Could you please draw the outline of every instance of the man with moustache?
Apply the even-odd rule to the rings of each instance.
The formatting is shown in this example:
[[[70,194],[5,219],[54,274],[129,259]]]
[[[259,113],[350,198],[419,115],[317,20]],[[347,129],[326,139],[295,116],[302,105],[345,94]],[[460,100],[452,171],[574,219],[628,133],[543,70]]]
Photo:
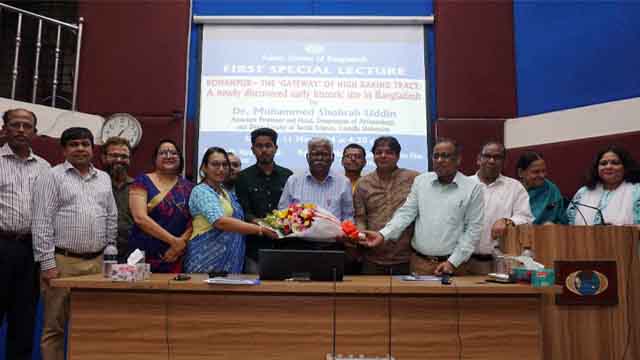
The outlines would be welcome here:
[[[364,148],[359,144],[351,143],[346,146],[343,151],[342,161],[342,165],[345,170],[345,176],[350,180],[352,187],[352,191],[354,191],[358,180],[360,179],[363,168],[366,166],[366,152]]]
[[[288,178],[292,173],[289,169],[279,166],[273,161],[278,148],[277,143],[278,133],[271,128],[260,128],[251,132],[252,151],[256,159],[256,163],[240,172],[236,180],[235,188],[238,199],[245,213],[245,220],[253,222],[263,218],[277,208],[278,202]],[[258,257],[259,249],[272,249],[274,244],[269,237],[247,236],[246,245],[245,272],[252,273],[258,273]]]
[[[125,263],[128,251],[128,241],[129,231],[133,224],[133,220],[129,206],[129,186],[135,181],[128,174],[131,158],[131,147],[128,140],[120,137],[110,137],[102,146],[102,156],[101,160],[105,171],[110,175],[112,184],[112,190],[116,203],[118,211],[118,234],[117,238],[118,258],[118,263]]]
[[[465,263],[471,255],[481,235],[483,220],[483,192],[479,183],[457,171],[461,161],[459,147],[453,139],[440,139],[435,144],[432,154],[434,172],[427,172],[416,177],[406,201],[394,214],[388,224],[378,231],[365,231],[366,239],[361,242],[371,248],[400,237],[402,231],[415,221],[415,232],[410,243],[415,251],[411,256],[410,263],[411,271],[420,274],[453,274],[462,275],[466,274]]]
[[[534,218],[531,211],[528,192],[519,181],[501,174],[504,164],[506,152],[503,144],[495,141],[491,141],[484,144],[477,158],[478,172],[472,178],[480,184],[484,191],[484,211],[485,215],[482,235],[468,263],[468,271],[475,275],[485,275],[493,271],[494,264],[493,253],[494,249],[497,245],[497,240],[505,235],[507,227],[528,223],[532,223]]]
[[[350,143],[343,149],[342,160],[342,165],[345,171],[345,175],[349,180],[351,184],[352,193],[354,193],[358,182],[361,177],[362,171],[366,164],[366,151],[361,145],[354,143]],[[363,257],[361,248],[352,242],[345,242],[345,274],[352,275],[361,274]]]
[[[241,160],[236,154],[232,152],[227,153],[228,157],[230,166],[229,167],[229,173],[223,184],[224,188],[229,192],[236,193],[236,185],[237,179],[241,171],[242,163],[241,165]]]
[[[25,109],[14,109],[4,112],[2,129],[7,142],[0,148],[0,321],[7,319],[7,341],[5,351],[5,359],[30,360],[32,356],[33,333],[36,314],[36,306],[39,295],[39,272],[33,257],[33,248],[31,231],[32,213],[31,208],[33,183],[40,175],[50,169],[50,163],[33,153],[31,149],[31,142],[36,133],[37,118],[33,112]]]
[[[351,184],[345,176],[331,171],[331,166],[335,158],[331,141],[325,138],[312,138],[308,143],[308,151],[306,157],[309,167],[305,172],[294,174],[288,179],[279,202],[278,208],[283,209],[294,203],[312,203],[330,212],[341,221],[353,219],[353,202]],[[282,247],[290,249],[343,249],[342,243],[329,243],[309,241],[300,239],[282,241]]]
[[[412,170],[397,167],[400,156],[401,146],[396,138],[389,136],[384,136],[376,139],[373,145],[372,149],[376,170],[364,176],[359,180],[354,193],[355,220],[359,229],[377,231],[383,228],[391,219],[395,211],[403,205],[410,191],[415,178],[419,173]],[[367,248],[363,253],[363,267],[362,272],[369,275],[400,274],[408,274],[410,270],[411,241],[414,231],[414,224],[412,223],[404,229],[397,240],[385,242],[383,246],[372,248]]]
[[[65,130],[60,139],[65,161],[39,176],[35,183],[32,203],[33,211],[32,231],[33,235],[35,260],[40,263],[41,270],[40,274],[44,307],[44,318],[41,348],[43,360],[64,360],[64,331],[69,315],[69,289],[51,287],[50,280],[59,277],[69,277],[100,273],[102,268],[102,253],[107,244],[116,240],[117,232],[117,208],[112,191],[111,180],[108,174],[95,168],[92,164],[93,135],[87,128],[73,127]]]

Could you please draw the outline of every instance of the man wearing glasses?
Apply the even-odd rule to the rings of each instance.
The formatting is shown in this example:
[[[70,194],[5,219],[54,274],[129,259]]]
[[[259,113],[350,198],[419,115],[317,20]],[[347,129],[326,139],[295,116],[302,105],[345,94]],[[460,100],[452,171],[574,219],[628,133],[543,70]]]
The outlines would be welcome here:
[[[415,251],[410,257],[410,270],[415,273],[429,275],[454,274],[462,275],[466,272],[464,264],[468,260],[480,238],[483,222],[483,191],[479,183],[457,171],[461,160],[458,144],[452,139],[439,139],[434,146],[432,156],[434,171],[425,173],[416,177],[405,202],[394,214],[390,221],[380,231],[365,231],[366,238],[362,243],[373,248],[387,241],[394,241],[400,237],[403,231],[415,221],[415,232],[411,240],[411,245]]]
[[[33,258],[31,227],[32,214],[31,207],[33,185],[36,178],[50,169],[50,163],[33,153],[31,149],[31,142],[36,132],[37,117],[34,113],[25,109],[13,109],[6,111],[3,115],[2,131],[7,141],[0,149],[0,322],[6,317],[8,323],[5,359],[31,359],[32,355],[33,332],[36,313],[36,306],[39,294],[39,272]]]
[[[472,178],[481,185],[484,191],[484,210],[485,214],[482,235],[480,241],[477,245],[468,263],[468,270],[471,274],[480,275],[485,275],[494,270],[493,252],[498,240],[504,236],[507,227],[533,222],[533,216],[531,211],[528,192],[521,183],[515,179],[502,175],[506,152],[503,144],[493,141],[484,144],[477,159],[478,171]]]
[[[345,176],[330,170],[335,157],[332,143],[327,138],[312,138],[308,143],[308,150],[306,157],[309,167],[305,172],[292,175],[287,181],[278,204],[278,209],[283,209],[294,203],[312,203],[330,212],[341,221],[348,220],[353,220],[354,211],[351,184]],[[296,239],[283,242],[283,247],[294,249],[343,249],[342,244],[329,244]]]
[[[128,172],[130,166],[131,150],[130,144],[128,140],[120,137],[110,137],[102,146],[102,162],[104,169],[111,177],[113,195],[115,199],[118,211],[118,233],[117,237],[118,259],[118,263],[125,263],[128,250],[128,241],[129,231],[133,225],[133,221],[129,206],[129,186],[134,182],[133,178],[129,177]]]
[[[355,191],[356,183],[360,179],[362,171],[366,164],[366,152],[364,148],[359,144],[351,143],[346,146],[343,151],[342,164],[345,170],[345,176],[351,181],[352,191]]]
[[[242,165],[241,160],[235,153],[231,152],[227,152],[228,157],[229,161],[229,173],[224,182],[224,189],[235,194],[236,187],[236,183],[241,170]]]

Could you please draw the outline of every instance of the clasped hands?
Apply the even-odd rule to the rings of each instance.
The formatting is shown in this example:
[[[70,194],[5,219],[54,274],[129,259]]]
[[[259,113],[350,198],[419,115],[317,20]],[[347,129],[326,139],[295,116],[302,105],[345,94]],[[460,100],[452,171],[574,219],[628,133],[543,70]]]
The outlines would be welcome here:
[[[176,261],[184,252],[186,248],[186,243],[192,232],[188,231],[183,234],[183,235],[179,237],[175,237],[169,249],[165,253],[162,258],[163,261],[171,263]]]

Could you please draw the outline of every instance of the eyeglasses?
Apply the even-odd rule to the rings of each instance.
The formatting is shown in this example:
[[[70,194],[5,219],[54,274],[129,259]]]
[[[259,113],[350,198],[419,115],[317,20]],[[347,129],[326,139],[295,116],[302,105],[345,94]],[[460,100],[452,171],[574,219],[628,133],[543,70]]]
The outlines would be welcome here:
[[[6,125],[10,128],[16,130],[20,129],[21,127],[25,130],[30,130],[34,128],[34,127],[32,124],[24,122],[19,122],[15,121],[17,122],[10,122]]]
[[[603,160],[599,161],[599,166],[615,165],[614,166],[622,165],[622,163],[620,160],[614,159],[612,160]]]
[[[167,157],[173,157],[178,155],[178,152],[174,150],[162,150],[158,152],[159,157],[160,156]]]
[[[242,167],[241,166],[241,163],[239,162],[230,162],[231,167],[238,168]]]
[[[432,155],[432,159],[435,160],[441,159],[444,160],[450,160],[455,158],[456,156],[456,154],[452,153],[433,153]]]
[[[123,160],[127,160],[131,157],[130,156],[126,154],[122,154],[108,153],[106,156],[109,158]]]
[[[499,161],[504,159],[504,155],[500,154],[486,154],[482,153],[480,156],[484,159],[489,160],[489,159],[493,159],[495,161]]]

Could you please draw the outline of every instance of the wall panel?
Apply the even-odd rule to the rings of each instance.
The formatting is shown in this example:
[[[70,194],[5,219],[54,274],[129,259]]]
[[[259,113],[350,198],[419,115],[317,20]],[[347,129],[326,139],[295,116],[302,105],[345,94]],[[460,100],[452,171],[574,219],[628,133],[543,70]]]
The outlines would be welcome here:
[[[436,86],[438,118],[463,118],[467,119],[506,118],[516,117],[515,64],[513,46],[513,2],[504,0],[494,1],[449,1],[442,0],[434,2],[436,21],[435,29],[436,79]]]

